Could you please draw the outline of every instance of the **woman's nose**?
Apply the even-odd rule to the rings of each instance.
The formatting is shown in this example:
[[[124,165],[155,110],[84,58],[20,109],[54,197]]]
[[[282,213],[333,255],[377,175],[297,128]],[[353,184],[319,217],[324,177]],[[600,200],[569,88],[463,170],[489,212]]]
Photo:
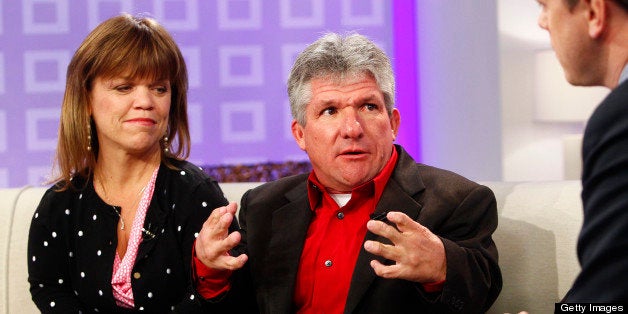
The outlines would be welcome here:
[[[135,107],[143,109],[148,110],[152,109],[154,105],[153,98],[153,96],[149,88],[141,87],[143,88],[137,88],[135,98]]]

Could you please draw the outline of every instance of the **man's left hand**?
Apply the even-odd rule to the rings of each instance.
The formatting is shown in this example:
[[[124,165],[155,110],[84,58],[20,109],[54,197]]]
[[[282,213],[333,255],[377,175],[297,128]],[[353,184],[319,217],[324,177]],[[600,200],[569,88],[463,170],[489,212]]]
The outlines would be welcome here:
[[[442,240],[428,229],[401,212],[389,212],[386,217],[396,228],[382,221],[370,220],[367,224],[367,229],[377,235],[385,237],[391,241],[392,245],[370,240],[366,241],[364,245],[366,251],[393,261],[394,264],[387,266],[374,259],[370,264],[378,276],[385,278],[397,278],[422,283],[430,283],[443,281],[446,277],[446,259],[444,246]]]

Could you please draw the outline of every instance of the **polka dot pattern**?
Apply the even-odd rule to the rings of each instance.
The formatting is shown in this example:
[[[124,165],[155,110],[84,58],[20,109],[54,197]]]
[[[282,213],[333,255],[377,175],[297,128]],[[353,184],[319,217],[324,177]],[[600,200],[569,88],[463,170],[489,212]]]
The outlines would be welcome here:
[[[31,291],[35,292],[34,299],[42,312],[65,310],[69,300],[79,297],[83,300],[92,300],[93,304],[86,304],[87,312],[116,313],[116,303],[108,301],[114,294],[113,276],[105,279],[106,269],[114,270],[112,263],[116,255],[116,222],[118,218],[111,209],[94,190],[92,181],[79,178],[72,181],[79,186],[86,186],[82,191],[70,190],[45,194],[40,206],[33,214],[29,247],[28,262],[30,275],[41,280],[31,282]],[[127,253],[117,260],[121,269],[125,258],[135,251],[136,257],[127,267],[130,272],[123,284],[128,286],[135,310],[152,313],[177,308],[177,304],[188,303],[197,304],[194,293],[187,288],[191,287],[188,258],[172,252],[189,251],[202,225],[214,208],[226,205],[226,200],[208,198],[208,195],[223,195],[203,173],[183,162],[177,171],[162,166],[155,182],[153,196],[145,200],[146,213],[135,228],[140,230],[135,250],[127,247]],[[141,233],[142,226],[155,235],[150,238]],[[133,224],[127,224],[128,232],[132,232]],[[167,204],[163,209],[154,205]],[[103,279],[111,284],[102,286]]]

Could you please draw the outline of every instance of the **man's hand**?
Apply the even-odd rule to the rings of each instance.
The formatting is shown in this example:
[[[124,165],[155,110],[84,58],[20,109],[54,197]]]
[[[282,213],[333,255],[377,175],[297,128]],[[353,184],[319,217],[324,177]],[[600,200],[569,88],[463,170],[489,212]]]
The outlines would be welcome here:
[[[366,241],[364,245],[366,251],[396,262],[392,265],[386,266],[373,259],[370,264],[378,276],[385,278],[397,278],[422,283],[429,283],[443,281],[446,277],[446,259],[444,246],[441,240],[428,229],[401,212],[389,212],[386,217],[396,228],[381,221],[371,220],[367,222],[367,230],[388,239],[394,244],[390,245],[375,241]]]
[[[235,270],[241,268],[249,258],[245,253],[237,257],[230,256],[228,252],[240,242],[241,238],[240,232],[235,231],[228,235],[228,229],[235,216],[237,208],[236,203],[230,203],[229,205],[215,209],[204,223],[195,243],[195,250],[197,258],[206,266],[215,270]]]

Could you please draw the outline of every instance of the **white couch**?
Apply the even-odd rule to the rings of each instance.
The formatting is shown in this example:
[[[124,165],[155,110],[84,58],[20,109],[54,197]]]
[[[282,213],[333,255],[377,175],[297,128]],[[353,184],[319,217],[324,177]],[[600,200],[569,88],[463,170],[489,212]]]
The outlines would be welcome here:
[[[552,313],[556,302],[565,294],[579,270],[575,252],[575,245],[582,218],[582,208],[579,195],[581,188],[579,181],[526,183],[482,182],[494,191],[497,199],[499,215],[499,226],[494,236],[499,252],[504,284],[501,294],[489,313],[516,313],[525,310],[532,314],[537,313]],[[26,187],[20,188],[0,189],[0,276],[0,313],[38,313],[31,299],[27,281],[26,252],[28,232],[31,217],[45,189],[40,187]],[[220,183],[228,200],[238,202],[243,192],[259,183]]]

